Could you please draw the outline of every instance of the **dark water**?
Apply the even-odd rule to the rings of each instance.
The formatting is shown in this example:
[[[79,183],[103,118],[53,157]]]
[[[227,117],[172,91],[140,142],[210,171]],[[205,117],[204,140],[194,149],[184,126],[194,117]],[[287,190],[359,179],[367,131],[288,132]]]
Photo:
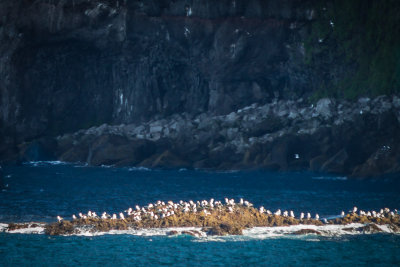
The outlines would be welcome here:
[[[99,214],[103,211],[110,213],[124,210],[136,204],[142,205],[159,200],[197,200],[213,198],[221,201],[225,197],[238,199],[242,197],[252,202],[257,206],[262,205],[273,211],[279,209],[318,213],[322,216],[337,215],[342,210],[346,211],[355,206],[365,210],[379,209],[384,207],[400,209],[400,179],[361,180],[345,180],[341,177],[324,177],[310,173],[290,173],[238,172],[223,173],[196,171],[153,171],[122,168],[97,168],[69,165],[53,165],[44,163],[19,166],[9,166],[5,168],[7,188],[0,193],[0,222],[31,221],[54,221],[57,215],[67,218],[79,212],[95,211]],[[267,265],[395,265],[400,266],[400,235],[384,234],[332,237],[311,237],[252,239],[237,239],[230,237],[217,241],[181,236],[177,237],[121,235],[52,237],[34,234],[16,234],[0,233],[0,265],[114,265],[118,264],[141,265]]]

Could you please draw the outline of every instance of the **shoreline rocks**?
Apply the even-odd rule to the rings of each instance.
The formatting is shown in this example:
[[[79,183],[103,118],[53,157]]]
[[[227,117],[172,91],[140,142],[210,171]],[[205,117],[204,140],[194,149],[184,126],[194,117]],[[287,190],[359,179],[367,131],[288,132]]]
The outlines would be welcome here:
[[[316,105],[310,105],[301,99],[297,101],[276,101],[263,105],[254,104],[226,115],[214,116],[205,112],[193,117],[186,113],[139,124],[103,125],[50,139],[51,146],[41,141],[22,145],[20,159],[27,158],[25,151],[32,151],[31,146],[53,147],[53,153],[59,160],[69,162],[84,162],[90,165],[140,166],[154,168],[242,169],[263,169],[275,171],[306,170],[317,172],[344,175],[351,177],[373,177],[400,173],[400,98],[382,96],[374,99],[364,98],[352,103],[343,100],[323,99],[319,100]]]

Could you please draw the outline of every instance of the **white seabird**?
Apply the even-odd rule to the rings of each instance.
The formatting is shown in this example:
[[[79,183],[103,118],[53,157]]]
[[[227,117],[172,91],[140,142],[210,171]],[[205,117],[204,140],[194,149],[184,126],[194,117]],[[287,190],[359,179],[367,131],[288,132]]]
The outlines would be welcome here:
[[[279,208],[274,214],[278,216],[282,215],[281,214],[281,210]]]
[[[308,211],[307,215],[307,219],[311,219],[311,215]]]
[[[62,217],[58,216],[57,217],[58,222],[60,222],[64,219]]]
[[[300,220],[303,220],[304,218],[304,213],[302,211],[300,215]]]
[[[120,219],[125,220],[124,214],[121,212],[119,213]]]
[[[265,210],[263,206],[262,205],[259,209],[259,211],[261,214],[265,212]]]
[[[343,210],[341,213],[342,218],[343,217],[345,216],[345,212]]]
[[[283,214],[284,217],[288,217],[288,211],[284,211]]]
[[[132,213],[133,209],[130,207],[127,211],[128,216],[130,216]]]
[[[113,220],[116,220],[117,219],[117,215],[114,213],[112,217]]]
[[[317,213],[315,216],[315,220],[319,220],[319,215]]]
[[[78,219],[77,218],[74,213],[72,216],[73,221],[74,220]]]

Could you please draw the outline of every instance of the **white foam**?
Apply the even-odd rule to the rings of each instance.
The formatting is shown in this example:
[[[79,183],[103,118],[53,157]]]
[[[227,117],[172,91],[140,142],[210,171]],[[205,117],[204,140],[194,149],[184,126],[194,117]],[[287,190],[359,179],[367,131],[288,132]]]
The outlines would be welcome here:
[[[144,167],[132,167],[128,168],[128,171],[151,171],[151,169]]]
[[[34,227],[24,228],[20,229],[12,230],[11,231],[7,230],[8,224],[0,224],[0,231],[3,231],[9,233],[29,234],[44,234],[44,224],[34,223],[38,226]]]
[[[12,231],[8,231],[8,233],[12,233],[27,234],[44,234],[44,227],[39,226],[37,227],[27,228],[14,230]]]
[[[59,161],[31,161],[23,163],[26,164],[31,165],[36,167],[37,166],[55,165],[65,165],[69,164],[67,162]]]
[[[348,179],[346,176],[340,176],[336,177],[328,176],[319,176],[317,177],[312,177],[312,179],[317,180],[329,180],[344,181]]]
[[[149,237],[154,236],[168,236],[168,232],[175,231],[179,234],[183,234],[184,231],[193,231],[196,237],[193,241],[196,242],[216,242],[239,241],[257,240],[283,238],[296,239],[304,239],[308,241],[319,241],[317,234],[304,234],[300,235],[292,234],[297,231],[305,229],[310,229],[320,232],[322,237],[339,237],[349,235],[354,235],[369,234],[354,229],[365,226],[364,224],[356,223],[344,225],[325,225],[321,226],[309,225],[300,225],[273,227],[256,227],[243,230],[243,235],[235,236],[208,236],[198,227],[181,227],[161,228],[139,229],[117,230],[113,230],[106,232],[93,232],[92,227],[88,226],[75,229],[77,233],[71,234],[75,236],[91,236],[114,235],[129,235]],[[7,230],[8,224],[0,223],[0,232],[26,234],[44,234],[44,224],[40,224],[36,227],[20,229],[9,231]],[[397,233],[387,225],[376,225],[381,229],[383,233],[389,233],[394,234]]]
[[[169,231],[177,231],[180,235],[184,231],[194,231],[200,234],[198,237],[204,237],[207,235],[201,231],[201,228],[193,227],[172,227],[170,228],[161,228],[139,229],[117,230],[113,230],[106,232],[92,232],[90,228],[83,228],[77,229],[77,233],[72,235],[81,236],[90,236],[113,235],[122,235],[120,234],[139,236],[167,236]]]
[[[0,223],[0,232],[1,232],[5,231],[8,226],[8,224]]]

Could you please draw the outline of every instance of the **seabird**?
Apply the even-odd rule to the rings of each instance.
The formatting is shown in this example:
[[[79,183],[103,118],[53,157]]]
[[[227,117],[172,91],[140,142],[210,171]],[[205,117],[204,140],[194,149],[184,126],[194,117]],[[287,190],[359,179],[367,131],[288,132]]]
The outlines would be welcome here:
[[[209,213],[205,208],[203,211],[206,216],[209,215],[211,215],[210,211]]]
[[[120,219],[125,220],[124,214],[121,212],[119,213]]]
[[[358,209],[356,208],[358,207],[354,207],[352,212],[355,213],[356,213]]]
[[[319,215],[317,213],[315,216],[315,220],[319,220]]]
[[[64,219],[62,217],[58,216],[57,217],[58,222],[60,222]]]
[[[228,207],[229,212],[232,213],[233,213],[233,208],[232,207]]]
[[[243,205],[244,203],[244,202],[243,198],[240,198],[240,204]]]
[[[262,205],[259,209],[259,211],[261,214],[265,212],[265,210],[263,206]]]
[[[345,216],[345,212],[343,210],[341,213],[342,218],[343,217]]]
[[[72,216],[73,221],[74,220],[78,219],[77,218],[74,213]]]
[[[282,215],[281,214],[281,210],[279,208],[274,214],[278,216]]]
[[[311,215],[308,211],[307,215],[307,219],[311,219]]]
[[[112,217],[113,220],[116,220],[117,219],[117,215],[114,213]]]
[[[302,211],[300,215],[300,220],[303,220],[304,218],[304,213]]]
[[[283,214],[284,217],[288,217],[288,211],[284,211]]]
[[[384,208],[385,213],[390,213],[390,209],[388,208]]]
[[[293,211],[290,211],[290,217],[294,218],[295,216]]]
[[[127,211],[128,216],[130,216],[132,213],[133,209],[130,207]]]

